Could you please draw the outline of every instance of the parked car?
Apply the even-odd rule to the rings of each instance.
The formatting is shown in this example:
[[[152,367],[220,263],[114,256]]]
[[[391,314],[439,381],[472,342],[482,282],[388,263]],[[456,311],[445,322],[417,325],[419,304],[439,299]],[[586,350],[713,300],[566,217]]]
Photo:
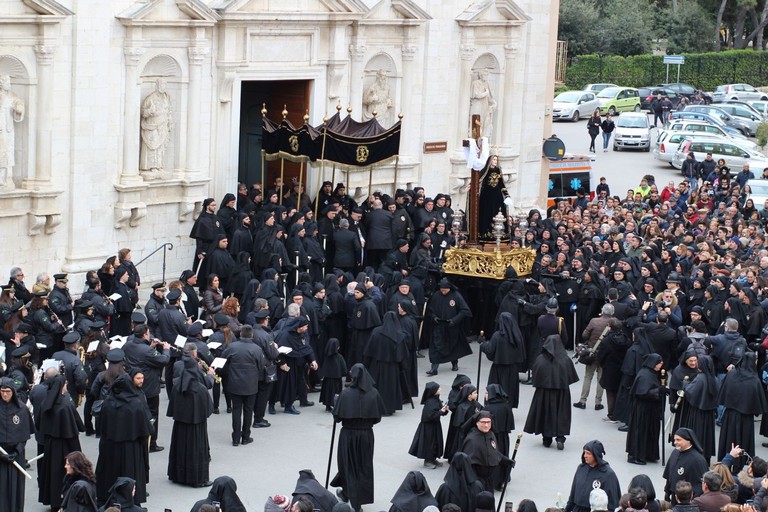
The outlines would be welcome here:
[[[727,125],[738,130],[744,135],[749,136],[750,134],[750,127],[745,120],[735,117],[729,114],[722,109],[711,104],[712,105],[690,105],[685,107],[685,111],[706,113],[719,118]]]
[[[600,103],[600,110],[602,114],[609,113],[613,115],[619,112],[640,112],[640,98],[637,89],[626,87],[609,87],[604,89],[597,94],[597,98]]]
[[[625,148],[642,149],[646,152],[650,150],[650,132],[651,128],[648,116],[644,113],[636,112],[632,112],[621,116],[616,120],[613,141],[613,150],[618,151]]]
[[[739,100],[726,100],[722,102],[715,103],[714,106],[730,105],[734,105],[746,108],[748,110],[754,115],[762,119],[764,115],[763,113],[759,111],[751,104],[753,102],[747,102]]]
[[[766,200],[768,200],[768,180],[762,179],[750,179],[749,184],[751,189],[751,193],[748,197],[752,199],[756,208],[761,209],[764,205]]]
[[[768,100],[757,100],[755,101],[749,101],[750,106],[763,116],[764,118],[768,119]]]
[[[584,86],[583,90],[592,92],[596,94],[600,92],[604,89],[610,87],[619,87],[615,84],[609,83],[597,83],[593,84],[588,84]]]
[[[665,131],[672,132],[691,132],[723,137],[745,147],[752,149],[757,148],[757,145],[741,134],[734,135],[725,130],[724,127],[708,123],[702,120],[692,119],[675,119],[665,125]]]
[[[696,160],[703,160],[707,153],[712,153],[713,160],[725,159],[731,169],[739,169],[743,164],[747,163],[758,172],[768,166],[768,158],[758,151],[750,150],[742,146],[732,142],[719,141],[711,139],[694,138],[690,139],[684,139],[680,144],[673,158],[672,162],[673,168],[682,169],[682,164],[689,152],[693,152],[695,156]]]
[[[582,117],[588,117],[598,108],[600,104],[593,92],[585,91],[567,91],[559,94],[554,98],[553,109],[553,119],[567,119],[576,122]]]
[[[673,90],[661,87],[653,86],[646,87],[642,87],[638,88],[638,92],[641,99],[641,110],[650,110],[651,101],[659,94],[669,97],[670,100],[674,109],[677,109],[681,97]]]
[[[667,84],[658,84],[657,87],[662,87],[676,92],[679,96],[683,96],[691,100],[693,100],[698,92],[702,99],[705,105],[712,102],[712,97],[711,95],[700,90],[687,83],[669,83]]]
[[[739,138],[744,138],[746,141],[746,136],[739,130],[726,125],[719,116],[713,116],[706,113],[684,110],[680,111],[672,112],[667,119],[665,126],[675,120],[683,119],[690,120],[700,120],[720,127],[733,136]]]
[[[727,84],[718,86],[713,93],[713,101],[720,101],[728,99],[743,100],[768,100],[768,94],[760,91],[748,84],[739,83],[735,84]]]
[[[726,141],[730,139],[714,134],[691,131],[678,131],[662,130],[659,134],[654,144],[654,148],[652,153],[654,158],[663,162],[667,162],[671,165],[675,154],[680,144],[683,140],[692,138],[703,139],[722,140]]]
[[[755,136],[758,126],[763,120],[761,115],[756,112],[750,107],[739,104],[723,103],[714,103],[718,107],[746,125],[748,129],[747,136]]]

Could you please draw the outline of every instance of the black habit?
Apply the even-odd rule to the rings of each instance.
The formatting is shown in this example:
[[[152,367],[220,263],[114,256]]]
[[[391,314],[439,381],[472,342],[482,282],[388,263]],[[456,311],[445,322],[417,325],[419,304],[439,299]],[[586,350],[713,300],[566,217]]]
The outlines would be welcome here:
[[[518,374],[526,360],[525,343],[515,317],[510,312],[504,312],[499,315],[498,330],[494,333],[489,341],[482,343],[481,349],[493,363],[491,367],[488,379],[488,385],[499,384],[506,393],[511,407],[516,409],[519,404],[519,378]]]
[[[0,398],[0,446],[8,455],[0,455],[0,512],[20,512],[24,511],[25,493],[25,478],[12,464],[13,459],[23,464],[26,459],[25,452],[25,445],[35,430],[31,415],[25,405],[20,402],[12,379],[6,377],[0,380],[0,387],[8,388],[12,390],[8,403]]]
[[[664,395],[655,367],[664,361],[659,354],[651,353],[643,358],[643,366],[639,371],[630,390],[631,403],[626,444],[626,450],[630,459],[636,459],[642,461],[657,461],[659,457],[659,440],[664,402]]]
[[[421,512],[428,506],[437,506],[437,501],[433,496],[424,475],[420,472],[416,471],[410,471],[407,475],[391,500],[392,505],[388,512]]]
[[[391,415],[396,411],[402,409],[403,399],[407,394],[407,390],[403,389],[405,382],[405,375],[403,369],[403,365],[407,355],[407,349],[403,333],[400,329],[397,313],[389,310],[385,315],[381,326],[374,328],[364,352],[364,362],[369,371],[374,382],[385,405],[385,415]]]
[[[462,452],[457,452],[452,458],[447,472],[444,479],[435,496],[440,510],[445,505],[449,503],[453,503],[459,506],[462,511],[475,511],[475,499],[476,495],[484,490],[483,484],[476,474],[471,464],[471,461],[468,455]]]
[[[432,381],[427,383],[421,400],[423,406],[421,418],[408,453],[427,462],[432,462],[442,455],[444,447],[441,419],[448,412],[443,410],[443,405],[437,392],[440,387],[438,383]]]

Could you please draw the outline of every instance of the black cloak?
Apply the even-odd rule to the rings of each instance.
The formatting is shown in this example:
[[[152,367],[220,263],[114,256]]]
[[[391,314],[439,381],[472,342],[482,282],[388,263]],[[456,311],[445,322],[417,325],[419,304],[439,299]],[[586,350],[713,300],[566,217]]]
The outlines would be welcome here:
[[[663,361],[659,354],[651,353],[644,357],[642,367],[639,371],[630,390],[631,405],[626,443],[626,450],[631,458],[648,461],[655,461],[659,459],[659,440],[662,417],[664,395],[661,389],[659,377],[654,368]]]
[[[299,477],[297,481],[296,486],[292,494],[294,498],[294,502],[300,497],[305,497],[309,499],[320,512],[332,512],[334,507],[338,502],[336,496],[321,485],[317,480],[312,471],[308,469],[299,470]]]
[[[498,470],[501,465],[505,465],[506,458],[499,452],[497,440],[492,430],[486,433],[482,432],[476,427],[476,423],[482,418],[491,418],[491,414],[486,411],[481,411],[473,416],[471,420],[472,424],[472,428],[464,439],[461,451],[468,455],[473,468],[483,483],[485,491],[494,492],[495,483],[503,483],[503,479],[499,478],[497,482],[494,481],[494,473]]]
[[[473,353],[466,340],[466,332],[468,321],[472,315],[470,309],[462,296],[449,282],[450,291],[444,295],[440,292],[434,293],[429,303],[426,321],[432,322],[429,350],[429,358],[431,363],[444,363],[453,361]],[[440,286],[445,286],[442,282]]]
[[[423,406],[420,422],[415,433],[408,453],[413,456],[428,461],[434,461],[442,455],[444,447],[441,420],[442,416],[446,414],[442,410],[443,406],[439,397],[435,394],[440,387],[438,383],[431,381],[426,384],[422,397],[421,402]]]
[[[21,463],[26,460],[25,445],[35,430],[31,415],[25,405],[20,402],[12,379],[5,377],[0,380],[0,387],[8,387],[12,389],[12,396],[8,404],[0,399],[0,445],[10,456],[14,456]],[[0,485],[3,491],[0,495],[0,510],[7,511],[20,511],[24,509],[25,495],[25,478],[10,464],[0,460]]]
[[[480,191],[478,205],[478,237],[482,240],[495,240],[493,233],[493,217],[500,212],[501,212],[505,219],[507,215],[507,209],[503,199],[508,195],[501,169],[498,166],[498,159],[497,155],[490,155],[485,166],[481,172]],[[491,161],[495,156],[497,159],[497,166],[492,166]]]
[[[456,406],[452,413],[446,438],[444,458],[450,461],[454,453],[460,451],[464,438],[472,423],[468,424],[466,430],[464,426],[476,413],[482,410],[482,405],[476,400],[469,400],[469,396],[478,391],[474,385],[468,384],[461,389]]]
[[[687,428],[679,428],[674,434],[692,442],[693,446],[685,451],[681,451],[676,449],[672,452],[663,472],[663,477],[665,481],[665,500],[670,501],[676,505],[675,494],[675,487],[678,481],[685,480],[693,485],[693,496],[702,495],[701,480],[705,472],[709,471],[709,466],[702,453],[702,449],[694,432]]]
[[[392,505],[388,512],[422,512],[427,506],[438,506],[437,501],[432,494],[426,479],[422,473],[418,471],[410,471],[407,475],[391,500]]]
[[[222,511],[232,510],[236,512],[246,512],[246,508],[237,494],[237,484],[230,476],[222,476],[215,479],[207,497],[195,503],[190,512],[199,512],[201,505],[210,504],[215,501],[220,503]]]
[[[218,233],[214,239],[208,255],[205,259],[208,265],[207,270],[208,274],[215,274],[219,277],[220,283],[219,287],[224,290],[228,290],[228,284],[230,276],[234,269],[235,264],[231,255],[228,250],[219,248],[218,243],[227,237],[225,233]]]
[[[373,301],[366,295],[360,300],[356,302],[353,310],[352,317],[349,322],[349,327],[351,331],[349,344],[345,358],[349,365],[354,365],[363,361],[363,355],[374,328],[381,325],[381,318],[377,307]]]
[[[458,452],[453,455],[443,483],[438,490],[435,496],[440,509],[448,503],[453,503],[459,506],[462,511],[475,511],[475,499],[476,495],[484,490],[483,484],[477,476],[471,464],[469,456],[462,452]]]
[[[143,512],[142,508],[135,504],[134,498],[132,492],[137,483],[134,479],[122,476],[115,479],[113,484],[109,489],[108,495],[104,501],[104,505],[99,508],[99,512],[104,512],[106,509],[115,505],[120,505],[120,510],[130,512]]]
[[[482,344],[480,348],[493,363],[491,367],[488,379],[488,384],[500,384],[508,395],[508,399],[511,407],[516,408],[519,404],[519,379],[518,374],[526,360],[526,353],[525,342],[520,330],[516,317],[511,313],[503,312],[499,315],[498,324],[498,330],[494,332],[490,340]]]
[[[699,375],[684,387],[684,402],[678,414],[680,418],[680,426],[689,428],[694,432],[701,445],[701,451],[707,460],[716,453],[715,436],[715,416],[720,385],[714,370],[714,364],[710,356],[702,356],[698,358]]]
[[[603,458],[605,451],[603,444],[597,440],[591,440],[583,446],[583,450],[589,451],[595,458],[596,463],[594,467],[587,464],[582,451],[581,462],[575,473],[566,507],[566,510],[572,510],[576,508],[580,511],[590,510],[590,492],[595,488],[600,488],[605,491],[608,497],[608,510],[615,510],[618,505],[622,493],[616,474],[607,462]]]
[[[407,350],[403,333],[400,329],[397,313],[389,311],[384,315],[383,324],[373,329],[369,340],[364,350],[364,362],[369,371],[384,402],[387,415],[391,415],[397,410],[401,410],[404,396],[408,396],[407,389],[404,389],[405,377],[402,366],[407,354]]]

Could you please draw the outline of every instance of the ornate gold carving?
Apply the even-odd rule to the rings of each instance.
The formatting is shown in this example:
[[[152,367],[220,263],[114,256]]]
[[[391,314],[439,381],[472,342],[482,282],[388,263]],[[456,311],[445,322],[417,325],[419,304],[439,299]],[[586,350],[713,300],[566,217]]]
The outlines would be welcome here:
[[[461,249],[451,248],[446,251],[443,267],[444,273],[493,279],[503,279],[507,267],[513,267],[519,276],[523,276],[531,274],[536,255],[535,251],[526,248],[507,251],[484,252],[477,249]]]
[[[362,163],[366,162],[369,156],[369,151],[367,147],[368,146],[360,145],[362,146],[358,146],[356,153],[356,161],[360,163]]]
[[[496,188],[499,182],[500,177],[501,177],[500,173],[496,172],[491,172],[489,176],[488,182],[487,184],[492,187]]]
[[[299,150],[299,143],[298,136],[294,135],[293,135],[289,137],[289,142],[291,150],[296,154]]]

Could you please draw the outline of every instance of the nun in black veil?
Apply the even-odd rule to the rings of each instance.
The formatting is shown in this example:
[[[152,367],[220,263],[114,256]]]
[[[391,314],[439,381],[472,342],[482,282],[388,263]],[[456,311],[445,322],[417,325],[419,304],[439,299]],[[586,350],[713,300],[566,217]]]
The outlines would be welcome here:
[[[644,356],[642,366],[638,372],[630,391],[630,411],[626,444],[626,450],[628,454],[628,462],[640,465],[645,465],[646,461],[657,461],[659,457],[659,440],[666,388],[661,387],[659,373],[664,362],[659,354],[652,353]]]
[[[680,418],[680,427],[688,428],[694,432],[701,448],[702,454],[707,461],[716,454],[715,435],[715,421],[720,385],[716,375],[712,359],[708,356],[699,356],[698,361],[698,368],[699,374],[689,383],[684,386],[684,401],[681,408],[677,413]]]

